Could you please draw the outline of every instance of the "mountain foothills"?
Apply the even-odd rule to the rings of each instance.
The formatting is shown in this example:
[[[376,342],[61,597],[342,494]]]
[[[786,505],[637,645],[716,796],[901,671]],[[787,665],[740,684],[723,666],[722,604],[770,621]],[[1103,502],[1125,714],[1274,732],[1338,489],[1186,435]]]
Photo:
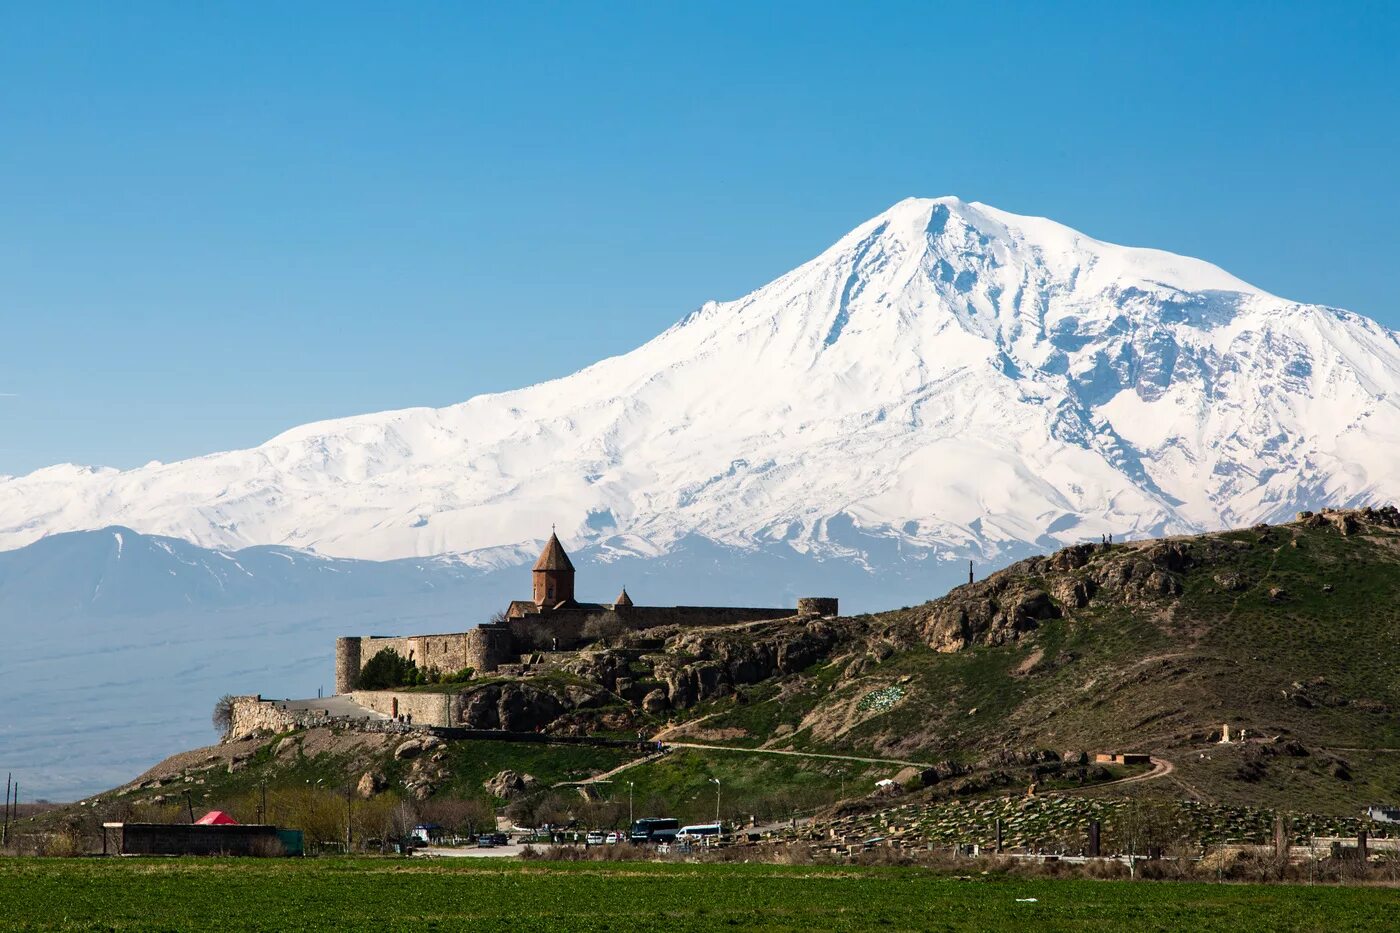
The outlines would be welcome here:
[[[1400,793],[1400,690],[1389,659],[1375,648],[1400,643],[1400,511],[1389,508],[1304,513],[1288,524],[1121,544],[1083,544],[1025,560],[919,606],[870,615],[778,620],[701,629],[677,627],[610,633],[531,676],[489,676],[462,684],[407,688],[407,693],[454,694],[461,726],[560,736],[661,736],[674,750],[629,768],[626,777],[639,796],[698,819],[713,811],[708,781],[719,774],[736,810],[782,821],[795,809],[871,794],[876,778],[897,778],[905,790],[933,800],[975,797],[1039,785],[1042,794],[1087,789],[1116,775],[1093,763],[1098,753],[1151,753],[1156,768],[1134,774],[1121,791],[1218,807],[1284,807],[1297,814],[1356,818],[1364,805]],[[547,791],[551,782],[580,782],[638,756],[622,748],[549,747],[320,727],[234,732],[225,744],[176,756],[104,798],[128,806],[176,804],[187,789],[215,804],[248,805],[256,785],[358,787],[365,797],[391,790],[431,812],[435,801],[466,796],[494,806]],[[570,787],[556,806],[584,807]]]
[[[1395,334],[1357,314],[1275,298],[1204,262],[1153,250],[1112,246],[1053,223],[951,198],[905,200],[856,228],[816,258],[737,301],[710,302],[640,348],[558,380],[445,408],[396,411],[307,425],[251,449],[125,471],[62,465],[0,482],[0,546],[21,547],[47,534],[120,525],[213,548],[283,545],[334,556],[385,559],[461,552],[483,567],[520,562],[537,550],[543,528],[557,521],[572,546],[650,558],[694,537],[744,551],[774,549],[885,566],[918,558],[998,558],[1098,537],[1189,532],[1285,518],[1299,509],[1383,501],[1400,487],[1400,345]]]

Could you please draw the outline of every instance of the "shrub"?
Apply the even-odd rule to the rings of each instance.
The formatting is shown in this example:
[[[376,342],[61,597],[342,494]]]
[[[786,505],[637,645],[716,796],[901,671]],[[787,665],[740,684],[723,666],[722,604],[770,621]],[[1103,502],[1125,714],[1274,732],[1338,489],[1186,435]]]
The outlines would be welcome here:
[[[371,657],[361,670],[358,680],[358,686],[362,689],[386,689],[401,686],[423,683],[423,674],[412,661],[404,658],[392,649],[384,649]]]

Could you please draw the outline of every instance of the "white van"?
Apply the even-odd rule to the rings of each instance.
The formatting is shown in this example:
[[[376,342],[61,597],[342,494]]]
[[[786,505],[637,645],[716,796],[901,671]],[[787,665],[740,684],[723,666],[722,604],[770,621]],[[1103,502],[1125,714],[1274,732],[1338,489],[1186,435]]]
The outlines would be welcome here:
[[[682,827],[677,834],[675,841],[679,843],[688,843],[692,844],[701,843],[707,844],[714,838],[719,837],[722,833],[722,825],[718,823],[689,825]]]

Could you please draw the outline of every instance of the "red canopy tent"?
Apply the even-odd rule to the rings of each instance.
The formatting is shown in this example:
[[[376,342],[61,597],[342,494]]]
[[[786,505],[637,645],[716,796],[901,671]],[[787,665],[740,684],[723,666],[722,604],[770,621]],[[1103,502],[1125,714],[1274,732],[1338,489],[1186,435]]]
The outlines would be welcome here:
[[[215,810],[207,813],[196,821],[196,825],[238,825],[237,821],[223,811]]]

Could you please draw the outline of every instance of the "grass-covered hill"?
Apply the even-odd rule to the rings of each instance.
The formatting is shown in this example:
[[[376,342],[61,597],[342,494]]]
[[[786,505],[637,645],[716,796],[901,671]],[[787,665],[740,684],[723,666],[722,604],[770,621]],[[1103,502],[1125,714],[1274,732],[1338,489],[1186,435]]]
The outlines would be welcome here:
[[[977,761],[1007,750],[1148,751],[1175,764],[1171,777],[1135,788],[1230,803],[1265,803],[1350,813],[1363,803],[1400,800],[1400,515],[1388,508],[1304,514],[1291,523],[1196,536],[1108,545],[1088,544],[1023,561],[927,604],[860,620],[867,629],[861,648],[791,678],[770,681],[696,711],[710,716],[696,727],[755,744],[813,750],[857,750],[894,756]],[[1245,743],[1216,744],[1225,723]]]

